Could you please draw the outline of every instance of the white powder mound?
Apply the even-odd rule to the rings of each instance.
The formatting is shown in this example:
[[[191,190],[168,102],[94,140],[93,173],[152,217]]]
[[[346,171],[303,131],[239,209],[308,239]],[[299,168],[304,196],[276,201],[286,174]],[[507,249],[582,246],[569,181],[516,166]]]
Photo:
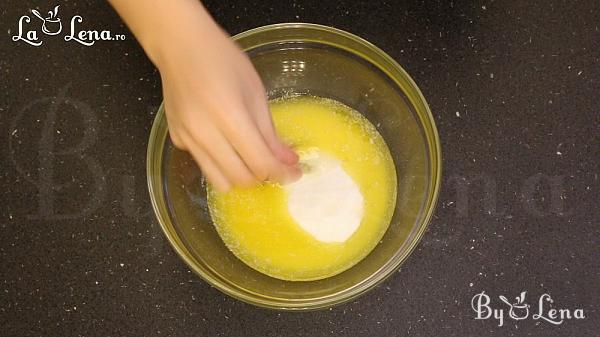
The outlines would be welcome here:
[[[288,197],[288,210],[295,221],[307,232],[319,241],[331,243],[335,242],[340,243],[345,242],[359,227],[363,217],[364,207],[364,199],[359,187],[343,169],[340,162],[334,158],[316,150],[301,155],[300,162],[304,172],[302,177],[297,181],[286,186]]]

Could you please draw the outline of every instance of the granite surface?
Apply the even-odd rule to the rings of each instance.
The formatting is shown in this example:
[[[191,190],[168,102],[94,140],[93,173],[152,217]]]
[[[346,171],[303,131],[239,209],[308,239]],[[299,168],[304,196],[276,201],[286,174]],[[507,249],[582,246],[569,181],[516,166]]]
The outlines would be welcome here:
[[[223,295],[193,274],[170,248],[153,215],[145,183],[145,149],[154,114],[161,101],[160,77],[129,32],[105,1],[6,1],[0,6],[0,187],[0,336],[548,336],[597,336],[600,332],[599,194],[600,130],[600,1],[585,1],[306,1],[282,2],[206,1],[207,7],[230,34],[266,24],[293,21],[313,22],[337,27],[362,36],[388,52],[412,75],[430,103],[443,142],[444,176],[441,196],[434,218],[421,244],[399,271],[377,288],[355,301],[327,310],[305,313],[285,313],[256,308]],[[58,3],[65,23],[76,13],[84,18],[81,28],[106,30],[125,35],[125,41],[100,41],[91,47],[47,35],[39,48],[10,38],[18,33],[18,19],[34,7],[45,13]],[[567,319],[559,325],[533,315],[539,313],[538,299],[546,292],[555,302],[543,301],[543,316],[547,318],[551,309],[583,310],[584,319]],[[503,310],[504,324],[493,318],[477,320],[471,299],[483,291],[492,298],[490,307]],[[508,306],[497,297],[504,294],[510,302],[524,290],[531,315],[522,321],[509,318]],[[523,315],[522,308],[516,307],[513,315]]]

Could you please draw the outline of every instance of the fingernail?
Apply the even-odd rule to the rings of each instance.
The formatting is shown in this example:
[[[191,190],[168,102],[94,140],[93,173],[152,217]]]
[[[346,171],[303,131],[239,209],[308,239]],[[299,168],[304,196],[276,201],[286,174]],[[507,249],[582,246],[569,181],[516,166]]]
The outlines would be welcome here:
[[[280,143],[280,147],[281,151],[278,151],[278,157],[280,161],[287,165],[293,165],[299,162],[299,157],[297,154],[293,149],[293,148],[284,143]]]
[[[286,183],[292,183],[298,180],[302,177],[302,171],[300,168],[298,164],[294,165],[288,165],[288,176],[286,180]]]

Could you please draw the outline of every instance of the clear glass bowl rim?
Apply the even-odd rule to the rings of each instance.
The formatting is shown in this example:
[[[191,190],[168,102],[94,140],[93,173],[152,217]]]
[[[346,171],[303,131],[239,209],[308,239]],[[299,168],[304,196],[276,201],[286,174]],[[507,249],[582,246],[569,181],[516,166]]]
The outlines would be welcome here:
[[[418,244],[432,218],[439,193],[441,181],[441,149],[439,137],[430,108],[417,85],[403,68],[393,59],[383,51],[366,40],[348,32],[336,28],[310,23],[281,23],[263,26],[245,31],[232,37],[235,41],[265,32],[284,29],[301,29],[319,31],[349,39],[365,48],[380,60],[378,61],[366,54],[351,49],[347,46],[331,43],[367,60],[377,66],[399,85],[403,84],[412,91],[411,104],[418,102],[421,108],[416,108],[428,139],[431,172],[429,193],[424,216],[407,248],[398,252],[383,266],[369,278],[341,292],[317,299],[291,299],[271,298],[241,290],[215,277],[207,270],[195,263],[174,230],[164,201],[156,199],[163,193],[157,194],[163,187],[162,177],[157,177],[156,172],[161,172],[162,161],[155,158],[162,159],[163,147],[168,133],[164,113],[164,104],[161,104],[154,121],[149,139],[147,154],[147,181],[150,197],[154,212],[165,235],[173,248],[192,270],[211,285],[229,296],[254,305],[272,309],[296,311],[314,310],[329,307],[350,301],[370,290],[382,282],[397,270]],[[326,43],[328,41],[307,39],[306,42]],[[247,50],[261,46],[261,44],[255,44],[242,49]],[[305,41],[295,37],[294,41]]]

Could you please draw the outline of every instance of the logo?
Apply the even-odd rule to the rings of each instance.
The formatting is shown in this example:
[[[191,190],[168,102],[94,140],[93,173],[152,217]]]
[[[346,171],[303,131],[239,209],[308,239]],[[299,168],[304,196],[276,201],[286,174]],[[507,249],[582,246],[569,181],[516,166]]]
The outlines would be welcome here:
[[[62,25],[61,20],[58,15],[59,4],[53,10],[48,12],[48,17],[44,18],[37,10],[34,9],[30,11],[42,21],[42,32],[48,35],[58,35],[62,30]],[[47,27],[50,26],[50,29]]]
[[[517,321],[524,320],[529,318],[533,320],[546,322],[555,325],[559,325],[567,320],[576,319],[585,319],[585,315],[584,310],[580,308],[574,309],[560,308],[558,309],[553,307],[554,301],[550,295],[546,293],[541,295],[538,299],[536,308],[532,308],[526,301],[526,291],[521,292],[516,298],[514,302],[510,301],[503,295],[498,296],[501,303],[506,304],[500,308],[495,308],[491,302],[491,297],[483,291],[481,293],[474,295],[471,301],[471,305],[476,314],[475,320],[486,320],[492,318],[498,322],[498,326],[503,326],[505,322],[506,310],[508,310],[508,318]]]
[[[22,42],[37,47],[43,45],[42,35],[40,32],[47,36],[57,36],[63,32],[63,24],[59,15],[59,4],[51,10],[47,12],[47,16],[42,14],[36,9],[31,10],[33,17],[26,15],[21,16],[18,22],[18,34],[11,37],[14,42]],[[74,15],[71,19],[68,26],[69,30],[64,37],[64,41],[73,41],[86,46],[92,46],[98,41],[122,41],[126,39],[125,35],[119,34],[114,34],[109,30],[87,30],[80,27],[84,20],[81,15]]]

